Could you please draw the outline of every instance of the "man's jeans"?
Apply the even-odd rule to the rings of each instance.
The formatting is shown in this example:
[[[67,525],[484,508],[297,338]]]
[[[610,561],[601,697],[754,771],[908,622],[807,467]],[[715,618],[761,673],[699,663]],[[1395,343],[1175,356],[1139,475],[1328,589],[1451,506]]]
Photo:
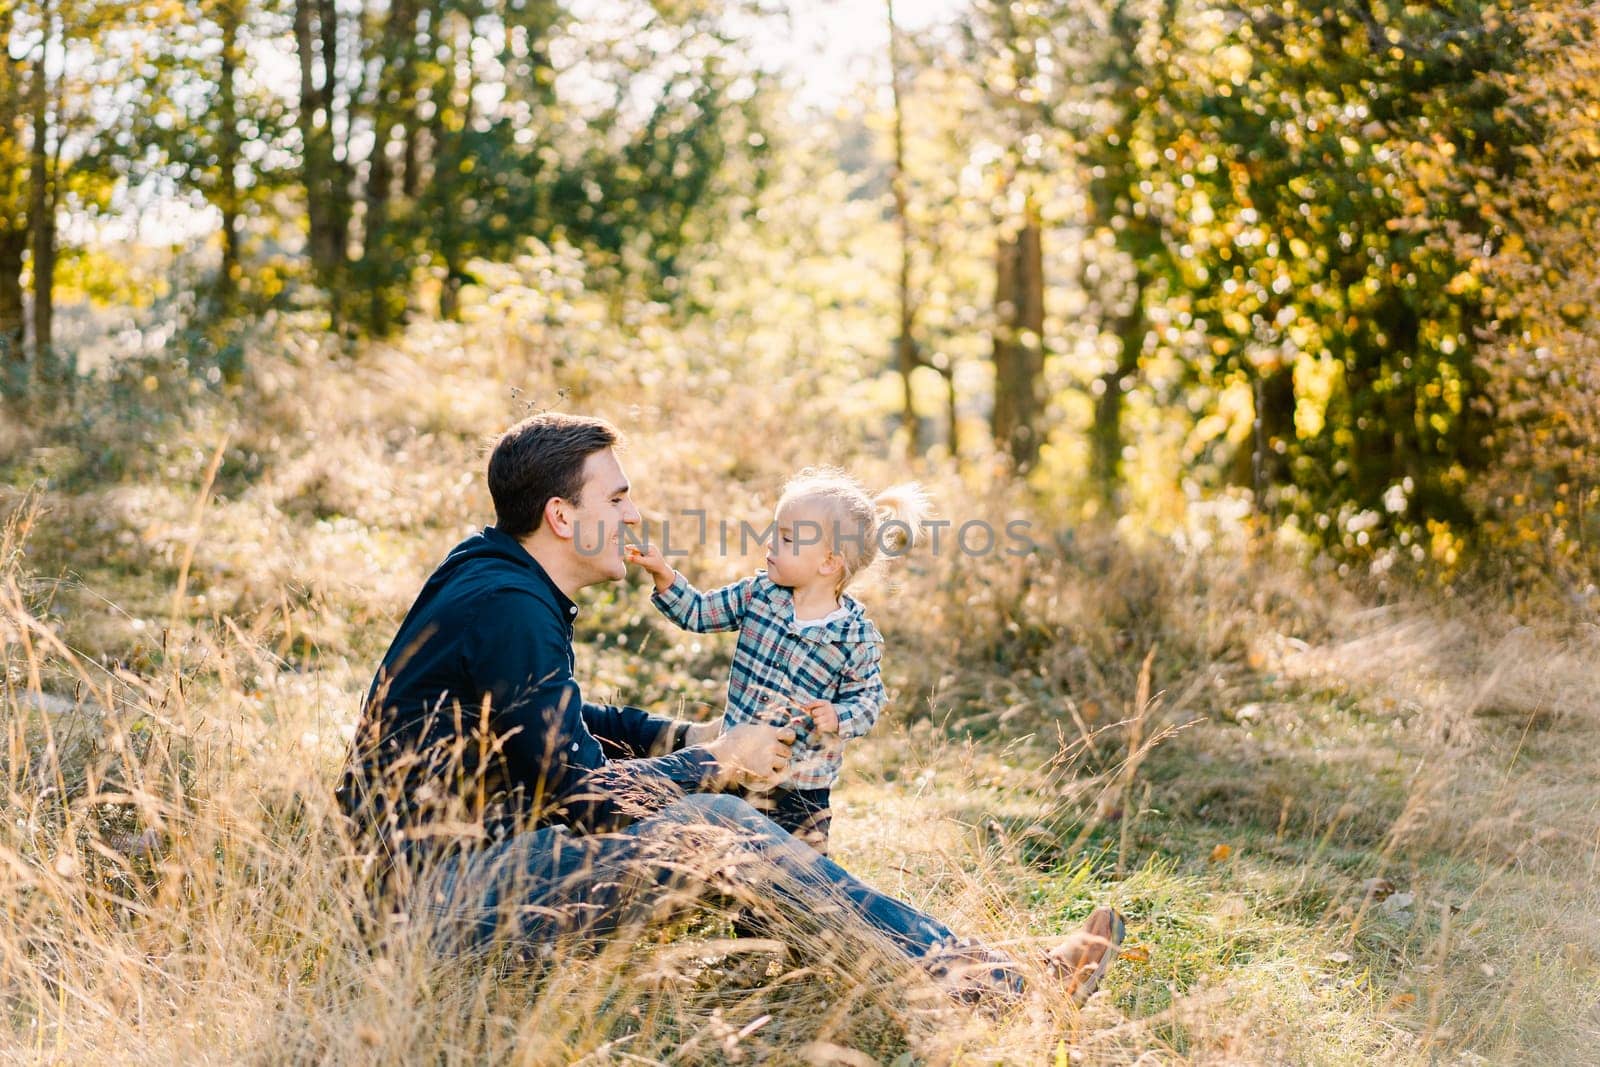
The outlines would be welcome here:
[[[903,955],[922,960],[957,941],[945,926],[914,908],[874,890],[784,831],[742,799],[728,795],[691,794],[619,833],[577,837],[561,826],[520,834],[502,843],[448,859],[417,885],[443,946],[452,951],[484,950],[496,944],[534,957],[561,940],[591,942],[620,928],[664,920],[693,906],[707,892],[730,894],[784,927],[826,938],[829,933],[879,935]]]

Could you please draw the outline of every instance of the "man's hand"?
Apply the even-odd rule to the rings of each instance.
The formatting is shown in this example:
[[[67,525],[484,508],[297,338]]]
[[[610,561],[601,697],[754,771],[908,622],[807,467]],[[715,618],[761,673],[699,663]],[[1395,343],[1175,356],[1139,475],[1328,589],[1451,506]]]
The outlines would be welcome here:
[[[672,585],[675,578],[675,571],[666,561],[659,547],[653,544],[642,546],[627,543],[624,548],[625,558],[629,562],[640,566],[652,575],[657,593],[666,591]]]
[[[704,746],[714,755],[723,773],[717,784],[721,787],[737,784],[747,786],[775,781],[788,765],[796,733],[791,729],[749,723],[735,726]]]
[[[664,755],[683,749],[704,744],[716,738],[721,732],[721,719],[703,723],[688,720],[676,719],[657,737],[648,754],[652,756]]]
[[[796,706],[804,713],[810,715],[819,733],[832,734],[839,733],[840,722],[837,710],[833,704],[819,698],[806,698],[799,701]]]

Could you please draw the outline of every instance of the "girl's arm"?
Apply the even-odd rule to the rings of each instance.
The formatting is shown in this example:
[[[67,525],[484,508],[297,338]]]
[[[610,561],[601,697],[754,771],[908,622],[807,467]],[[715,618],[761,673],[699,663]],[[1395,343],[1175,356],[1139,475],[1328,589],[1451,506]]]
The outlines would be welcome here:
[[[630,545],[625,546],[625,557],[651,574],[655,587],[652,603],[681,628],[695,632],[707,632],[737,629],[742,621],[754,582],[752,578],[704,594],[693,588],[685,578],[668,565],[659,547],[654,545]]]
[[[680,574],[675,574],[671,584],[653,594],[651,600],[658,609],[681,628],[696,633],[739,629],[746,612],[755,581],[752,577],[719,589],[703,593],[697,590]]]
[[[887,701],[887,694],[881,679],[880,666],[882,656],[881,643],[877,641],[866,641],[857,644],[849,666],[841,679],[834,707],[839,723],[839,735],[846,739],[862,737],[868,733],[876,723]]]

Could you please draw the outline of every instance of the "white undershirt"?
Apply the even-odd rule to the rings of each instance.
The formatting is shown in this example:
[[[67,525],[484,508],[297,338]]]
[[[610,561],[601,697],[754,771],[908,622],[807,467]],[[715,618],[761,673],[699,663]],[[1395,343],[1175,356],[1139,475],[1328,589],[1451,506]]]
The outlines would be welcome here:
[[[849,615],[849,608],[841,606],[823,617],[812,619],[803,619],[797,616],[794,620],[795,626],[801,628],[808,628],[818,626],[824,626],[836,620],[843,619]]]

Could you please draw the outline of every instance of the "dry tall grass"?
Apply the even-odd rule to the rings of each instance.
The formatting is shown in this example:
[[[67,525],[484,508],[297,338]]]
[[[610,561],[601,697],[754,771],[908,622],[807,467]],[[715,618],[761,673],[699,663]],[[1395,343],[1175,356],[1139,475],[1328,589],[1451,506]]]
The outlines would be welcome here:
[[[68,1063],[914,1063],[1211,1063],[1600,1062],[1600,830],[1595,627],[1503,618],[1483,604],[1374,602],[1320,583],[1265,549],[1182,553],[1156,538],[1051,535],[1047,513],[975,472],[922,471],[952,519],[1030,520],[1041,550],[1029,557],[917,556],[865,596],[888,637],[893,716],[849,761],[834,835],[845,865],[967,931],[1022,951],[1066,930],[1096,902],[1127,912],[1135,945],[1081,1016],[1042,992],[998,1020],[945,1006],[906,968],[854,958],[788,961],[760,942],[730,945],[715,913],[539,967],[437,958],[414,930],[376,937],[329,794],[369,671],[428,566],[488,511],[478,475],[482,445],[530,394],[613,415],[631,431],[630,474],[656,520],[696,507],[762,523],[785,474],[806,462],[843,461],[872,484],[903,474],[820,394],[785,389],[768,366],[713,380],[693,399],[667,381],[680,353],[731,342],[684,334],[641,360],[594,366],[563,354],[566,335],[485,317],[466,327],[422,327],[394,350],[349,364],[287,330],[252,357],[242,395],[187,405],[181,419],[86,426],[67,439],[36,427],[8,431],[0,466],[35,493],[0,488],[0,702],[6,721],[0,855],[0,1045],[13,1060]],[[591,694],[706,714],[719,700],[729,643],[661,627],[633,582],[589,597],[579,664]],[[753,563],[699,551],[679,565],[705,584],[731,577]],[[96,471],[94,455],[120,454],[121,471]]]

